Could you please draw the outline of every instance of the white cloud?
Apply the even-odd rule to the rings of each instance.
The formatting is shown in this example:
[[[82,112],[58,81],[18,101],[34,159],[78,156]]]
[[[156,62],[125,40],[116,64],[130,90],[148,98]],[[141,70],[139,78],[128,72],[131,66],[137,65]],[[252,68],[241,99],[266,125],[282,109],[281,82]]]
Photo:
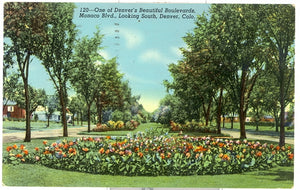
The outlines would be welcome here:
[[[166,65],[167,65],[171,63],[175,61],[174,60],[169,58],[170,57],[167,57],[160,53],[158,50],[154,49],[149,49],[145,51],[139,56],[141,57],[139,57],[141,61],[146,62],[155,62],[162,63]]]
[[[126,41],[126,46],[131,49],[138,46],[139,45],[143,42],[143,35],[138,31],[130,29],[122,28],[123,29],[119,29],[119,34],[120,32],[121,36],[124,36]]]
[[[144,40],[143,34],[140,31],[123,27],[106,27],[108,28],[104,28],[103,33],[106,36],[110,36],[115,39],[117,39],[116,36],[117,36],[121,37],[119,38],[120,40],[124,39],[125,41],[125,46],[130,49],[132,49],[140,45]]]

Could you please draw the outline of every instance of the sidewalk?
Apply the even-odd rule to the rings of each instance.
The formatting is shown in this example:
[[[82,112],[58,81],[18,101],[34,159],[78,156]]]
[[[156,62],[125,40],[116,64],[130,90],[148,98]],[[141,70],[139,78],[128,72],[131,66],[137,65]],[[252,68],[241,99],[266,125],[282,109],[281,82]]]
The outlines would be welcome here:
[[[38,138],[57,137],[62,137],[63,135],[63,129],[52,129],[50,130],[36,131],[32,131],[31,134],[31,138],[33,139]],[[15,133],[2,133],[3,144],[4,143],[19,141],[23,141],[25,137],[25,132],[17,132]],[[80,127],[78,128],[68,128],[68,136],[71,137],[80,137],[83,135],[78,135],[76,134],[83,131],[87,131],[87,127]]]

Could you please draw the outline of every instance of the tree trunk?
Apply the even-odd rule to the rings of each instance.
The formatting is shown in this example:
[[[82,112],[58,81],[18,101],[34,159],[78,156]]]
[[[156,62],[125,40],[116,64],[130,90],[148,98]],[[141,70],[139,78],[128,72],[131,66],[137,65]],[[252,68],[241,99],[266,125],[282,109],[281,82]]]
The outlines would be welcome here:
[[[239,111],[240,125],[240,137],[241,139],[245,139],[246,138],[245,123],[246,114],[244,110],[245,108],[245,99],[246,83],[246,71],[244,70],[243,69],[241,78],[240,101]]]
[[[64,92],[63,94],[63,89],[60,89],[60,94],[59,92],[60,97],[60,101],[62,114],[62,118],[63,132],[63,137],[68,137],[67,121],[66,115],[66,111],[65,96],[64,98],[65,94]],[[62,88],[61,85],[60,88]]]
[[[225,115],[223,113],[223,128],[225,128]]]
[[[280,85],[280,137],[279,144],[280,146],[284,146],[285,144],[285,126],[284,128],[285,120],[285,108],[284,91],[284,85],[283,80]]]
[[[25,95],[25,101],[26,119],[26,132],[24,142],[30,142],[31,140],[31,133],[30,118],[30,99],[29,90],[28,81],[29,67],[30,53],[28,53],[25,59],[24,66],[25,66],[21,71],[21,73],[24,85]]]
[[[232,117],[230,118],[231,122],[231,129],[233,129],[233,125],[234,117]]]
[[[47,127],[49,127],[49,123],[50,117],[52,115],[48,114],[47,117]]]
[[[87,115],[88,119],[87,117],[88,121],[88,131],[90,134],[90,109],[91,105],[89,104],[87,104]]]
[[[205,118],[205,126],[208,126],[210,118],[210,112],[212,100],[212,97],[209,101],[208,106],[207,104],[207,109],[205,109],[205,103],[203,103],[203,110]]]
[[[30,118],[31,114],[30,116],[30,98],[29,93],[27,79],[25,83],[24,81],[25,97],[25,101],[26,117],[26,132],[24,142],[30,142],[31,140],[31,133]]]
[[[223,92],[223,88],[221,88],[220,91],[219,99],[218,101],[217,116],[217,133],[220,134],[221,134],[221,122],[222,106],[222,100]]]

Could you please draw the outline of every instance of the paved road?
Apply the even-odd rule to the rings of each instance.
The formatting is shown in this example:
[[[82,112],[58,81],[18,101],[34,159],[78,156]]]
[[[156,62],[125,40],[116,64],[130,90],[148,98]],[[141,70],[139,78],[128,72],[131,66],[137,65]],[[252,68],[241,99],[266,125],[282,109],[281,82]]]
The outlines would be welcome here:
[[[63,132],[62,129],[50,129],[52,130],[36,131],[32,131],[31,134],[32,139],[37,138],[58,137],[62,137]],[[25,136],[25,132],[18,132],[14,133],[2,133],[3,141],[3,143],[19,141],[23,141]],[[248,132],[247,133],[247,138],[250,139],[265,140],[274,141],[274,143],[278,143],[279,141],[279,137],[277,136],[259,135]],[[77,133],[88,130],[87,129],[87,127],[81,127],[77,128],[68,128],[68,131],[69,137],[80,137],[84,135],[78,135]],[[222,127],[222,133],[228,134],[234,138],[238,138],[240,137],[240,133],[238,130],[224,129]],[[290,144],[294,144],[294,138],[292,137],[286,137],[286,143]]]
[[[279,142],[279,138],[278,136],[260,135],[254,134],[250,132],[246,132],[246,135],[248,139],[252,139],[263,140],[273,141],[277,143]],[[223,128],[221,129],[222,133],[228,134],[234,138],[239,138],[240,136],[240,132],[236,130],[227,129],[223,129]],[[294,137],[286,137],[285,142],[289,144],[294,144]]]

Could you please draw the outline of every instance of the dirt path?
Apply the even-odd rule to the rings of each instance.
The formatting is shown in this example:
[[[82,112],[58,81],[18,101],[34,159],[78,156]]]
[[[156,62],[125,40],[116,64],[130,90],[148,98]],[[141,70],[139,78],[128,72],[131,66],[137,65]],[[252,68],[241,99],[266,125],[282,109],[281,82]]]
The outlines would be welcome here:
[[[248,139],[266,140],[270,141],[274,141],[276,143],[280,142],[279,141],[279,137],[275,136],[262,135],[252,134],[249,132],[247,133],[246,134]],[[222,127],[222,133],[228,134],[234,138],[239,138],[240,136],[240,132],[238,131],[236,131],[228,129],[223,129]],[[288,137],[286,137],[285,142],[289,144],[294,144],[294,138]]]
[[[39,138],[58,137],[63,135],[63,129],[48,129],[50,130],[36,131],[32,131],[31,133],[31,137],[32,139]],[[19,141],[23,141],[25,137],[25,132],[16,132],[14,133],[2,133],[3,144],[4,143]],[[81,127],[77,128],[68,128],[68,136],[71,137],[79,137],[84,135],[78,135],[77,133],[88,130],[87,129],[87,127]]]

